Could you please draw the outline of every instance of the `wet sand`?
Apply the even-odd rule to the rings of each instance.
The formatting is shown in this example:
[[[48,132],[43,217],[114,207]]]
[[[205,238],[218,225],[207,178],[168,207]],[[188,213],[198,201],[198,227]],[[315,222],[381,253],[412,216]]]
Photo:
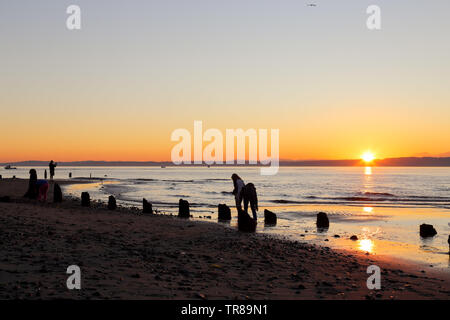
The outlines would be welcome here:
[[[104,203],[93,202],[91,208],[81,208],[79,199],[67,199],[61,204],[51,204],[53,189],[51,185],[48,203],[40,203],[21,198],[27,187],[27,180],[2,179],[0,183],[0,196],[11,196],[11,203],[0,203],[0,299],[53,299],[57,298],[76,299],[450,299],[450,279],[447,273],[423,271],[417,266],[363,254],[285,240],[261,234],[246,234],[220,224],[180,219],[176,217],[140,214],[140,210],[121,208],[115,211],[108,211]],[[377,264],[382,270],[380,290],[369,290],[366,285],[368,265]],[[67,290],[67,266],[76,264],[81,268],[81,290]]]

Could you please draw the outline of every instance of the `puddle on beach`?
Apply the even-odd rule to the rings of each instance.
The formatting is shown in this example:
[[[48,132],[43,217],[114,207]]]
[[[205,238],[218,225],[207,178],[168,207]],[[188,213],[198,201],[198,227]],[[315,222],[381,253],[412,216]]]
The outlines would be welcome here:
[[[100,189],[103,185],[114,184],[120,184],[120,182],[116,181],[98,181],[94,182],[81,182],[76,184],[72,184],[65,186],[64,187],[67,192],[71,194],[76,195],[78,194],[78,191],[96,191]]]

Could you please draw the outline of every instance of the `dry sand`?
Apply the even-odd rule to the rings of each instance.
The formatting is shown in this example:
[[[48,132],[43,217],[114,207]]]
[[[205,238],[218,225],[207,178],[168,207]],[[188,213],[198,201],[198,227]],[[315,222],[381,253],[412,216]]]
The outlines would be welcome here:
[[[374,257],[270,237],[265,235],[242,233],[224,225],[208,222],[195,222],[168,216],[152,215],[143,215],[137,210],[121,208],[115,211],[108,211],[105,204],[93,203],[91,208],[82,208],[78,199],[67,199],[61,204],[51,204],[53,189],[51,185],[48,203],[39,203],[22,199],[27,187],[27,181],[18,179],[2,179],[0,183],[0,196],[10,195],[11,203],[0,203],[0,299],[53,299],[57,298],[74,299],[450,299],[450,282],[448,273],[423,273],[419,266],[398,263],[391,260],[378,260]],[[377,264],[382,269],[381,290],[369,290],[366,285],[368,265]],[[67,290],[67,266],[76,264],[81,268],[81,290]]]

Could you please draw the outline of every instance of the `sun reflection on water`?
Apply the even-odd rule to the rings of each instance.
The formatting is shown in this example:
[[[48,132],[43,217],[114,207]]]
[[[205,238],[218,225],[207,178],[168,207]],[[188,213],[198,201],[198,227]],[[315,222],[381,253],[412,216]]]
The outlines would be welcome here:
[[[372,175],[372,167],[365,167],[365,175]]]
[[[372,213],[373,211],[373,207],[363,207],[364,214],[365,213]]]
[[[359,250],[370,253],[373,253],[374,249],[374,242],[370,239],[361,239],[363,240],[359,240]]]

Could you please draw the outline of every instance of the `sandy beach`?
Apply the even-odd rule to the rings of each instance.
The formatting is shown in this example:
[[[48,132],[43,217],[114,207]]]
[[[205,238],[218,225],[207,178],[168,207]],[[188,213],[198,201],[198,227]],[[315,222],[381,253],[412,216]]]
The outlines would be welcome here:
[[[450,299],[450,276],[446,273],[425,271],[418,266],[364,254],[280,239],[269,235],[242,233],[228,226],[211,222],[191,221],[175,217],[158,215],[142,215],[140,209],[120,208],[110,212],[104,203],[93,202],[90,208],[81,207],[79,199],[67,198],[60,204],[52,203],[53,185],[51,185],[47,204],[21,198],[27,187],[27,181],[20,179],[1,179],[0,184],[0,196],[10,196],[12,201],[0,204],[0,287],[0,299],[230,299]],[[369,290],[366,285],[367,267],[375,264],[381,268],[381,290]],[[81,290],[68,290],[66,268],[71,265],[78,265],[81,269]]]

